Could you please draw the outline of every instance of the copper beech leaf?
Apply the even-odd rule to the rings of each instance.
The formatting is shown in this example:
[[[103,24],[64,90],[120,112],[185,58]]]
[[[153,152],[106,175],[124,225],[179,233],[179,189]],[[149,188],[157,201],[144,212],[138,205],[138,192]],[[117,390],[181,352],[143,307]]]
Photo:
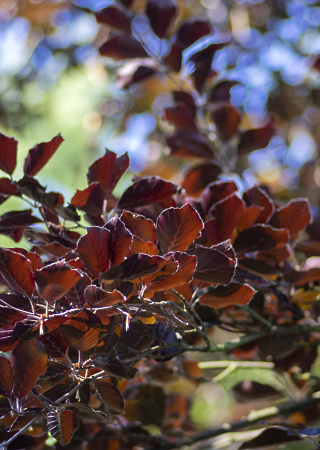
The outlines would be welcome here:
[[[106,150],[105,155],[97,160],[90,166],[88,170],[87,177],[89,183],[99,182],[104,192],[105,199],[110,199],[113,190],[119,180],[129,165],[129,158],[127,153],[119,157],[113,152]]]
[[[143,178],[137,181],[126,190],[120,199],[117,207],[123,209],[128,209],[147,204],[158,203],[164,207],[169,207],[173,205],[172,195],[176,193],[177,187],[175,184],[154,176],[154,177]]]
[[[88,214],[95,215],[101,215],[103,206],[103,195],[101,186],[99,182],[92,182],[88,187],[83,190],[77,190],[76,194],[72,198],[70,203],[77,208],[84,211]]]
[[[0,133],[0,169],[7,173],[11,176],[16,166],[17,152],[17,142],[14,138],[5,136],[4,134]]]
[[[78,282],[81,277],[81,275],[79,271],[70,267],[64,260],[47,265],[39,270],[37,270],[35,275],[37,286],[40,296],[48,302],[51,302],[57,300],[67,294],[74,285]]]
[[[48,355],[45,347],[38,339],[30,339],[30,340],[19,343],[12,352],[11,357],[12,369],[13,367],[14,381],[13,394],[19,400],[26,396],[36,384],[39,377],[45,373],[47,369],[47,365]]]
[[[158,272],[167,262],[166,259],[159,256],[152,256],[144,254],[135,254],[130,257],[123,262],[119,267],[123,270],[119,276],[120,279],[131,280],[138,278]]]
[[[262,212],[259,215],[256,220],[256,223],[265,223],[269,220],[275,209],[275,207],[271,199],[265,191],[258,187],[254,187],[244,192],[243,196],[243,200],[245,201],[248,206],[255,205],[263,208]]]
[[[107,25],[113,28],[126,32],[130,32],[131,28],[129,19],[126,13],[115,6],[109,6],[95,13],[96,18],[98,23]]]
[[[14,249],[10,249],[0,248],[0,275],[5,281],[8,287],[12,290],[23,295],[31,296],[34,290],[35,284],[33,276],[32,268],[32,264],[30,260],[21,254],[14,251]]]
[[[208,248],[200,246],[188,251],[188,253],[197,256],[197,267],[194,273],[194,278],[197,280],[217,284],[227,285],[232,279],[234,275],[237,262],[235,254],[229,240],[222,243]]]
[[[207,163],[194,166],[187,172],[183,181],[182,186],[186,191],[188,195],[196,197],[200,195],[203,190],[211,183],[217,180],[222,171],[221,167],[216,164],[211,162],[207,162]]]
[[[24,163],[24,174],[31,177],[37,174],[54,154],[64,140],[60,134],[59,134],[50,141],[37,144],[31,149],[29,151]]]
[[[106,223],[105,227],[110,231],[109,236],[109,254],[110,260],[112,264],[119,265],[124,259],[127,255],[132,241],[132,235],[126,228],[122,221],[117,216]]]
[[[144,58],[149,56],[143,46],[134,38],[126,34],[122,34],[111,38],[106,42],[99,48],[100,55],[111,58],[117,61],[134,58]]]
[[[219,286],[215,288],[211,289],[205,294],[201,295],[199,301],[201,304],[216,308],[222,308],[231,305],[244,305],[248,303],[256,292],[253,288],[246,284],[241,284],[236,282],[232,282],[225,286]]]
[[[128,230],[135,236],[146,242],[156,243],[156,231],[154,223],[149,219],[141,215],[124,210],[121,215],[121,220],[125,225]]]
[[[166,37],[169,28],[174,19],[177,12],[177,7],[175,1],[171,0],[161,0],[161,3],[157,0],[148,0],[146,7],[146,14],[150,22],[151,27],[155,33],[160,39]]]
[[[245,131],[241,136],[239,141],[238,148],[238,152],[239,156],[245,155],[253,151],[267,147],[267,146],[275,131],[274,128],[273,122],[271,119],[266,125],[260,128],[253,129]]]
[[[13,372],[12,367],[10,361],[6,358],[2,356],[0,356],[0,395],[7,396],[9,396],[13,388]]]
[[[189,157],[208,158],[212,159],[214,155],[213,151],[208,140],[206,136],[197,132],[190,130],[179,130],[166,138],[166,141],[170,151],[171,155],[177,157]]]
[[[302,230],[309,224],[311,220],[311,216],[309,204],[308,200],[304,199],[295,199],[292,200],[282,207],[276,210],[270,220],[270,225],[277,228],[285,228],[289,231],[290,239],[295,239]]]
[[[98,394],[106,404],[110,412],[114,414],[122,414],[124,410],[124,401],[123,397],[118,388],[106,380],[102,380],[96,379],[93,384]]]
[[[188,203],[180,208],[170,208],[163,211],[157,219],[156,230],[158,241],[164,253],[180,251],[183,252],[193,243],[196,238],[198,238],[203,227],[203,223],[197,211]]]
[[[186,283],[190,283],[197,265],[197,261],[196,256],[183,253],[177,252],[172,254],[172,258],[175,263],[176,261],[176,270],[170,273],[166,273],[166,266],[164,269],[164,273],[160,272],[159,277],[156,278],[147,286],[147,290],[156,291],[160,291],[175,288],[182,285]]]
[[[284,229],[277,229],[272,227],[268,225],[255,225],[251,227],[240,232],[236,238],[233,244],[236,252],[248,253],[282,247],[288,243],[289,235],[288,230]]]
[[[94,285],[91,285],[86,288],[85,293],[85,299],[89,304],[90,306],[101,307],[109,306],[124,302],[125,298],[122,293],[117,290],[113,290],[111,293]]]
[[[108,270],[109,266],[109,232],[106,228],[98,227],[89,227],[87,230],[87,234],[79,239],[76,250],[80,257],[85,267],[96,277],[100,274],[98,273]]]
[[[240,125],[241,117],[238,111],[230,105],[225,105],[215,110],[212,115],[214,121],[218,131],[220,135],[225,142],[229,140],[236,135],[239,125]]]
[[[69,443],[74,433],[79,425],[76,415],[71,410],[59,408],[57,408],[48,412],[47,419],[48,427],[51,435],[63,446]]]

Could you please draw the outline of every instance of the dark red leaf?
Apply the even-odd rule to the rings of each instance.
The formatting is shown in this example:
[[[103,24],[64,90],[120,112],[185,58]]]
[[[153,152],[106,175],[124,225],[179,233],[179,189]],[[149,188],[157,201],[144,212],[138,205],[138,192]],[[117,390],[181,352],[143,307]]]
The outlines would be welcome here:
[[[156,243],[156,231],[154,223],[149,219],[143,216],[138,214],[134,214],[129,211],[123,211],[121,215],[121,220],[125,225],[128,230],[135,236],[146,242]]]
[[[133,5],[134,1],[135,0],[120,0],[120,1],[123,5],[125,8],[129,8]]]
[[[96,18],[98,23],[108,25],[113,28],[126,32],[130,33],[131,29],[130,20],[125,12],[121,10],[115,6],[109,6],[95,13]]]
[[[111,198],[112,192],[117,183],[129,165],[129,159],[127,153],[119,157],[113,152],[107,150],[104,156],[96,161],[90,166],[87,174],[88,182],[91,183],[95,182],[99,182],[103,189],[105,194],[105,198],[108,200]]]
[[[12,352],[11,356],[11,360],[14,376],[14,383],[13,394],[17,399],[21,399],[27,395],[35,385],[40,376],[46,373],[48,356],[44,345],[36,339],[30,339],[30,340],[19,343]]]
[[[103,203],[103,194],[101,186],[99,182],[93,182],[85,189],[80,191],[78,190],[71,200],[70,204],[77,208],[84,211],[88,214],[95,215],[101,215],[102,211]]]
[[[166,38],[168,30],[175,17],[177,13],[177,9],[175,1],[171,0],[161,0],[161,2],[154,0],[148,0],[146,7],[146,14],[150,22],[151,27],[155,33],[159,38]]]
[[[212,33],[212,28],[209,22],[201,20],[193,19],[188,20],[182,23],[177,33],[177,42],[181,43],[185,49],[201,38]]]
[[[274,134],[275,131],[273,123],[273,120],[270,120],[264,127],[248,130],[241,135],[240,140],[238,146],[238,155],[243,156],[255,150],[264,148],[268,145],[270,140]]]
[[[69,345],[73,347],[82,353],[93,348],[97,346],[99,337],[99,330],[92,328],[88,328],[88,331],[83,332],[68,324],[63,324],[60,329],[67,341]]]
[[[5,136],[4,134],[0,133],[0,169],[7,173],[11,176],[16,166],[17,152],[17,142],[14,138]]]
[[[207,293],[202,295],[199,299],[199,303],[215,308],[222,308],[231,305],[244,305],[248,303],[256,292],[253,288],[246,284],[242,284],[233,282],[225,286],[219,286],[213,289],[210,289]]]
[[[292,200],[282,207],[276,210],[276,211],[271,218],[270,225],[277,228],[285,228],[289,231],[290,239],[295,239],[298,235],[311,221],[311,217],[310,208],[308,200],[304,199],[295,199]]]
[[[239,267],[244,270],[248,271],[249,273],[258,274],[258,275],[270,280],[274,280],[278,278],[278,275],[277,270],[266,262],[261,260],[254,259],[248,258],[244,258],[246,259],[241,259],[239,262]]]
[[[171,49],[169,53],[164,59],[165,64],[172,70],[178,72],[181,70],[182,62],[182,53],[184,49],[184,45],[183,45],[179,43],[173,43],[171,47]]]
[[[57,408],[50,411],[47,416],[48,426],[50,433],[60,444],[64,446],[69,443],[74,433],[79,425],[76,415],[70,410]]]
[[[244,206],[241,217],[240,218],[237,225],[237,228],[240,232],[244,229],[248,228],[257,223],[258,218],[261,214],[263,212],[263,208],[255,205],[251,205],[253,206]]]
[[[55,192],[51,192],[47,193],[46,188],[41,185],[37,180],[30,176],[25,175],[17,184],[19,188],[19,192],[26,195],[36,201],[40,203],[48,208],[55,208],[64,203],[64,198],[61,193]]]
[[[99,227],[89,227],[86,235],[81,237],[78,242],[76,250],[80,257],[85,267],[96,277],[98,276],[100,272],[105,272],[109,267],[109,230]]]
[[[207,248],[199,246],[192,250],[188,251],[188,253],[197,256],[197,267],[194,273],[194,277],[196,280],[218,284],[227,285],[232,279],[234,275],[236,266],[236,259],[234,251],[230,243],[226,242],[225,247],[222,245],[212,246],[211,248]]]
[[[238,222],[243,212],[244,206],[243,201],[235,194],[233,194],[228,197],[215,204],[210,210],[210,215],[214,217],[218,226],[221,237],[222,235],[222,240],[225,240],[231,238]]]
[[[210,247],[219,243],[223,240],[216,219],[210,219],[204,223],[204,227],[201,233],[201,238],[197,239],[196,243],[202,245],[200,246]]]
[[[114,414],[122,414],[124,411],[124,400],[119,390],[112,384],[106,380],[102,380],[96,379],[93,383],[95,388],[102,399],[106,404],[110,412]]]
[[[150,177],[148,178],[143,178],[137,181],[127,189],[119,200],[118,207],[122,209],[128,209],[152,203],[158,203],[164,208],[172,206],[173,202],[172,197],[176,192],[177,186],[158,177]]]
[[[167,262],[167,260],[159,256],[151,256],[144,254],[135,254],[124,261],[120,266],[122,268],[122,272],[119,278],[121,279],[130,280],[138,278],[158,272]]]
[[[240,122],[241,122],[241,117],[238,111],[230,105],[225,105],[215,110],[212,115],[214,121],[218,131],[220,135],[224,141],[228,141],[237,134]]]
[[[15,211],[11,211],[4,214],[0,218],[0,228],[2,229],[7,228],[24,227],[38,223],[42,222],[42,220],[32,215],[32,211],[30,208],[29,210]]]
[[[171,155],[177,157],[191,157],[208,158],[212,159],[214,155],[209,142],[205,136],[201,134],[190,131],[184,130],[180,130],[171,135],[167,137],[166,141],[168,146],[170,150]]]
[[[0,356],[0,393],[1,395],[9,397],[10,394],[13,388],[13,372],[12,367],[10,361],[6,358],[2,356]]]
[[[0,274],[7,284],[9,288],[23,295],[31,296],[34,290],[35,284],[33,277],[32,266],[31,261],[24,256],[10,249],[0,248]]]
[[[133,254],[140,253],[144,253],[148,255],[158,255],[159,253],[157,246],[153,243],[151,242],[147,242],[141,239],[136,236],[133,236],[133,239],[130,248],[129,256],[132,256]]]
[[[187,194],[191,196],[198,197],[205,188],[211,183],[217,180],[222,171],[221,167],[214,163],[210,162],[202,164],[195,166],[193,166],[186,175],[182,184],[182,187],[186,190]]]
[[[69,291],[66,295],[66,296],[71,303],[75,306],[83,306],[85,303],[85,299],[84,295],[86,287],[90,285],[91,283],[91,279],[88,275],[84,274],[82,276],[76,283]]]
[[[198,238],[203,227],[203,223],[197,211],[188,203],[180,208],[171,208],[164,210],[158,218],[156,226],[156,229],[158,241],[164,253],[180,251],[183,252],[193,243],[196,238]]]
[[[67,294],[69,291],[81,277],[80,272],[71,268],[64,260],[44,266],[42,269],[36,271],[36,280],[37,286],[40,296],[48,302],[51,302],[57,300]]]
[[[236,252],[247,253],[282,247],[288,243],[289,234],[286,229],[276,229],[268,225],[255,225],[250,228],[244,230],[239,233],[234,242],[234,247]]]
[[[126,228],[122,221],[116,216],[108,222],[105,226],[110,232],[109,237],[109,256],[111,263],[115,265],[119,265],[124,259],[128,254],[129,250],[132,240],[132,236],[130,232]]]
[[[193,275],[197,265],[197,261],[195,256],[177,252],[172,255],[173,261],[177,262],[176,263],[176,270],[171,274],[166,273],[166,266],[164,269],[164,273],[159,275],[159,276],[147,286],[147,290],[156,291],[161,291],[178,287],[186,283],[190,283],[192,281]]]
[[[182,104],[188,109],[190,115],[194,118],[195,118],[197,109],[197,105],[196,105],[194,97],[190,94],[184,91],[174,91],[173,94],[173,98],[174,102]]]
[[[144,58],[149,56],[139,41],[129,35],[123,34],[111,38],[98,49],[102,57],[103,56],[111,58],[117,61],[134,58]]]
[[[0,178],[0,193],[5,195],[6,196],[14,195],[16,196],[20,196],[16,183],[8,178]],[[0,144],[1,146],[1,142]]]
[[[231,97],[230,90],[235,85],[239,84],[239,82],[235,80],[223,80],[218,83],[214,86],[209,94],[208,98],[208,102],[217,103],[222,103],[229,102]]]
[[[178,128],[182,129],[187,130],[197,131],[197,127],[195,123],[195,119],[193,115],[187,107],[183,104],[177,103],[173,106],[165,108],[164,113],[164,119],[174,125]]]
[[[24,174],[31,177],[37,174],[54,154],[64,140],[60,134],[59,134],[50,141],[37,144],[30,150],[25,160],[24,167]]]
[[[43,206],[39,208],[40,213],[42,217],[45,222],[50,223],[57,225],[60,225],[60,221],[59,217],[56,213],[56,212],[49,208],[45,206]]]
[[[211,68],[213,58],[216,52],[224,47],[227,43],[212,43],[203,49],[196,52],[190,57],[190,61],[194,62],[195,69],[191,75],[194,80],[197,91],[201,93],[206,82],[214,72]]]
[[[256,220],[256,223],[267,223],[274,211],[274,205],[272,201],[268,195],[261,188],[257,187],[253,187],[245,192],[243,195],[243,199],[244,199],[247,205],[254,205],[259,206],[263,208],[263,210]]]
[[[220,202],[233,194],[233,193],[238,191],[237,185],[232,181],[217,181],[208,186],[208,187],[203,193],[201,198],[201,202],[204,212],[207,213],[216,203]]]
[[[90,306],[101,307],[113,305],[121,303],[125,301],[124,297],[119,291],[115,290],[111,292],[108,292],[94,285],[91,285],[86,288],[85,293],[85,299],[89,304]]]

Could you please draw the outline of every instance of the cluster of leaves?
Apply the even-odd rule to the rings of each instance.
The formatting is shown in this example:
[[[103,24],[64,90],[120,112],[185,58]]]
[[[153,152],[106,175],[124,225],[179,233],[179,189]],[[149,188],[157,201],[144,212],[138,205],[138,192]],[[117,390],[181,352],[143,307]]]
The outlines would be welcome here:
[[[55,448],[67,445],[71,448],[176,448],[254,424],[259,420],[316,406],[319,401],[317,387],[301,376],[309,371],[317,355],[318,327],[317,289],[320,272],[318,267],[300,268],[293,251],[299,237],[312,219],[306,199],[295,199],[281,206],[263,186],[240,190],[234,181],[218,178],[247,153],[267,145],[274,131],[271,119],[261,128],[240,130],[241,113],[230,104],[230,90],[235,81],[222,80],[210,70],[213,56],[225,43],[206,42],[201,49],[192,47],[196,41],[212,34],[209,21],[192,19],[173,27],[179,9],[173,0],[147,1],[145,13],[150,31],[163,42],[167,52],[155,59],[147,45],[131,27],[134,17],[131,1],[122,0],[97,13],[97,20],[117,30],[100,49],[100,54],[117,60],[136,59],[137,65],[126,83],[127,87],[163,70],[179,79],[183,55],[190,50],[190,82],[173,92],[173,105],[165,109],[164,117],[175,129],[166,140],[171,156],[196,159],[179,185],[156,176],[137,177],[118,199],[113,190],[130,164],[127,154],[119,156],[109,150],[89,167],[87,174],[88,187],[75,193],[68,205],[60,192],[48,192],[35,177],[64,141],[60,135],[34,146],[25,158],[23,179],[16,181],[12,178],[16,166],[17,144],[15,139],[0,134],[0,169],[9,175],[0,179],[0,202],[14,195],[28,202],[29,209],[9,212],[0,216],[0,233],[9,236],[17,243],[25,236],[32,246],[28,251],[20,247],[0,248],[0,384],[1,442],[6,449],[45,448],[48,432],[56,439]],[[165,386],[184,378],[195,384],[206,380],[200,366],[189,357],[194,351],[210,353],[224,351],[230,355],[230,364],[211,364],[210,368],[227,368],[215,378],[227,389],[233,389],[238,398],[276,393],[298,392],[297,400],[228,426],[198,433],[189,416],[190,402],[185,393],[173,393]],[[274,444],[317,435],[319,430],[283,423],[266,428],[261,436],[243,445],[259,447],[267,434],[269,443]],[[236,339],[215,345],[210,341],[209,332],[217,329],[239,334]],[[299,242],[301,254],[315,255],[318,247],[306,242]],[[251,389],[244,390],[242,381],[252,381]]]

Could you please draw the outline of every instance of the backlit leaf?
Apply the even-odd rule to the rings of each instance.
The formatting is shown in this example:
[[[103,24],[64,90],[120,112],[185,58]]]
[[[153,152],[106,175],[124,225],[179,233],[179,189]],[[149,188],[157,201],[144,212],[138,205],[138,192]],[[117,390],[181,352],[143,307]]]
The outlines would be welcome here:
[[[213,289],[210,289],[207,293],[202,295],[199,299],[199,301],[201,304],[216,308],[220,308],[231,305],[244,305],[248,303],[252,298],[256,291],[253,288],[246,284],[242,284],[234,282],[230,282],[227,286],[219,286]]]
[[[25,160],[24,165],[24,174],[31,177],[37,174],[54,154],[64,140],[60,134],[59,134],[50,141],[37,144],[30,150]]]
[[[31,297],[35,286],[32,270],[32,265],[31,261],[21,254],[14,252],[14,249],[10,250],[11,249],[0,248],[0,273],[2,277],[6,282],[9,287],[13,290],[21,294]]]
[[[101,186],[98,182],[92,182],[88,187],[81,191],[77,190],[76,194],[72,198],[70,203],[77,208],[84,211],[88,214],[97,215],[95,214],[101,215],[102,211],[103,203],[103,198]]]
[[[121,379],[131,380],[137,372],[137,370],[134,366],[127,363],[116,358],[114,358],[106,354],[101,354],[92,359],[91,361],[94,366],[106,371],[110,376],[114,376]]]
[[[149,219],[141,215],[124,210],[121,215],[121,220],[125,225],[128,230],[134,235],[146,242],[156,243],[156,231],[154,223]]]
[[[17,142],[14,138],[5,136],[4,134],[0,133],[0,169],[7,173],[11,176],[16,166],[17,152]]]
[[[70,410],[57,408],[48,412],[47,419],[48,427],[51,435],[63,446],[69,443],[74,433],[79,425],[76,415]]]
[[[117,387],[105,380],[96,379],[93,383],[100,396],[107,405],[110,412],[114,414],[122,414],[124,410],[124,401],[123,397]]]
[[[181,129],[188,130],[197,131],[197,127],[195,123],[194,116],[187,107],[183,104],[176,103],[175,105],[165,108],[164,113],[164,120],[169,122],[176,127]]]
[[[176,192],[177,186],[158,177],[149,177],[147,178],[143,178],[137,181],[126,190],[119,201],[118,207],[124,209],[128,209],[147,204],[158,203],[164,207],[169,207],[173,205],[172,195]]]
[[[243,212],[244,206],[244,202],[235,194],[233,194],[228,197],[215,204],[210,210],[210,215],[215,217],[217,225],[219,229],[220,234],[223,240],[231,238],[234,230]]]
[[[146,7],[146,14],[150,22],[151,27],[155,33],[160,39],[166,37],[168,29],[170,26],[177,12],[176,2],[172,0],[161,0],[161,2],[154,0],[148,0]]]
[[[156,226],[156,229],[158,241],[164,253],[179,251],[183,252],[192,244],[194,240],[200,236],[200,231],[202,230],[203,226],[202,220],[196,210],[188,203],[180,208],[171,208],[164,210],[158,218]]]
[[[221,43],[210,43],[204,48],[192,54],[190,59],[194,64],[195,68],[191,75],[194,80],[195,86],[198,92],[202,92],[205,85],[212,75],[216,73],[212,69],[212,64],[213,58],[216,52],[224,47],[227,44],[223,42]]]
[[[247,205],[255,205],[263,208],[263,210],[256,220],[256,223],[266,223],[270,218],[273,213],[275,208],[273,203],[269,196],[260,187],[254,187],[244,192],[243,196],[243,200],[245,201]]]
[[[119,180],[129,165],[129,159],[127,153],[119,157],[113,152],[106,150],[105,155],[97,160],[90,166],[87,175],[88,183],[99,182],[102,187],[105,194],[105,198],[108,200],[111,196],[113,190]]]
[[[85,299],[91,306],[100,307],[108,306],[113,305],[124,302],[125,300],[124,296],[120,292],[116,290],[112,291],[113,292],[108,292],[94,285],[91,285],[86,288],[85,293]]]
[[[87,234],[79,239],[76,250],[80,257],[85,267],[96,277],[100,274],[98,273],[108,270],[109,266],[109,232],[106,228],[96,227],[89,227],[87,230]]]
[[[186,190],[187,194],[191,196],[198,197],[205,188],[211,183],[217,180],[218,177],[222,171],[221,167],[214,163],[209,162],[207,163],[198,165],[191,168],[186,175],[182,183],[182,187]]]
[[[201,203],[203,208],[206,213],[212,208],[214,204],[220,202],[230,196],[234,193],[238,191],[236,184],[232,181],[217,181],[208,186],[207,188],[203,193],[201,197]]]
[[[128,254],[129,248],[131,244],[132,240],[132,236],[130,232],[126,228],[122,221],[117,216],[106,223],[105,227],[110,231],[109,236],[109,257],[112,264],[119,265],[124,259]]]
[[[11,360],[14,376],[14,383],[13,394],[17,399],[21,399],[27,395],[35,385],[40,376],[46,373],[48,356],[44,345],[36,339],[30,339],[30,340],[19,343],[12,352]]]
[[[209,94],[208,101],[214,103],[225,103],[230,101],[231,94],[230,93],[230,89],[234,86],[238,84],[239,82],[235,80],[222,80],[224,81],[220,81],[214,86]]]
[[[289,231],[290,239],[295,239],[302,230],[309,224],[311,220],[311,216],[309,202],[305,199],[295,199],[292,200],[282,207],[276,210],[272,217],[270,221],[270,225],[276,228],[285,228]]]
[[[279,447],[281,444],[283,445],[290,442],[302,440],[301,436],[299,436],[299,432],[291,429],[279,426],[270,426],[262,431],[258,436],[252,439],[247,441],[240,446],[239,450],[255,449],[268,446],[275,446]],[[301,449],[303,445],[301,442]]]
[[[36,271],[36,280],[39,293],[47,302],[51,302],[57,300],[67,294],[69,291],[81,277],[80,272],[72,268],[63,260],[45,266],[41,269]]]

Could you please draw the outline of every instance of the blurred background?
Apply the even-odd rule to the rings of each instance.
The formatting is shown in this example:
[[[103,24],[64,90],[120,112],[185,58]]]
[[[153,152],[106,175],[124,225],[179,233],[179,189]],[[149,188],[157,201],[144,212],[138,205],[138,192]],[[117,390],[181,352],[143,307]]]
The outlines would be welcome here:
[[[164,163],[163,151],[164,143],[158,129],[166,131],[166,125],[161,119],[162,107],[170,102],[169,92],[172,87],[160,75],[123,90],[125,73],[120,77],[115,73],[121,64],[100,57],[97,49],[108,37],[108,29],[97,24],[92,12],[112,4],[109,0],[0,0],[0,126],[3,133],[17,138],[19,142],[19,165],[15,177],[19,175],[27,151],[36,143],[49,140],[59,132],[66,140],[48,166],[44,168],[39,177],[51,189],[62,185],[68,200],[76,188],[80,189],[86,186],[85,172],[89,164],[104,153],[105,147],[120,154],[129,151],[132,172],[152,172],[156,163],[159,174],[170,179],[181,166],[176,162]],[[320,135],[320,111],[319,106],[320,82],[320,33],[320,8],[317,0],[179,0],[180,18],[209,17],[213,24],[217,40],[230,39],[232,43],[216,53],[212,66],[223,78],[236,79],[242,83],[232,88],[232,103],[244,111],[244,122],[257,127],[271,113],[275,118],[277,134],[266,149],[252,153],[242,175],[249,186],[257,182],[268,183],[279,196],[308,196],[314,206],[319,205],[320,165],[318,154]],[[144,10],[144,0],[135,0],[134,11]],[[61,160],[68,171],[61,171]]]

